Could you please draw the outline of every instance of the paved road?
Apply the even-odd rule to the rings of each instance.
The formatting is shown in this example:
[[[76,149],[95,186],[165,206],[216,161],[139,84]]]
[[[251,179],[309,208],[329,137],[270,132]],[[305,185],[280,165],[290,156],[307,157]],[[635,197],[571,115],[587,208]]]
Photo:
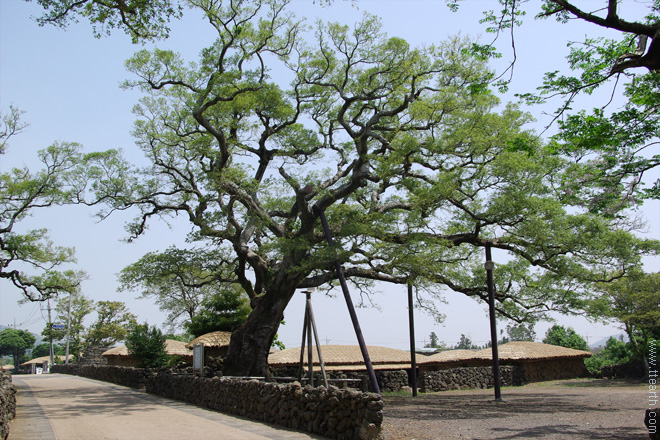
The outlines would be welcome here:
[[[107,383],[68,375],[53,374],[41,375],[14,376],[13,381],[17,389],[17,417],[10,424],[10,440],[96,440],[100,439],[133,440],[180,440],[187,439],[258,440],[287,440],[324,439],[321,437],[292,431],[234,417],[148,394],[128,388]]]

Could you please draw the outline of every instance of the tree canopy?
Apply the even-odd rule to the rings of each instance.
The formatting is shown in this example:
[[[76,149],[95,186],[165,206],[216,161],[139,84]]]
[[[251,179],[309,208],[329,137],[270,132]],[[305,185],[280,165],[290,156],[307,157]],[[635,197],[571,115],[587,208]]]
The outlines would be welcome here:
[[[86,275],[81,271],[68,270],[59,270],[62,265],[75,262],[74,249],[55,245],[49,238],[47,229],[43,228],[20,233],[16,233],[16,226],[36,209],[72,203],[80,203],[86,190],[84,182],[77,179],[83,159],[80,146],[74,143],[55,143],[46,149],[38,152],[40,160],[44,165],[42,169],[36,172],[31,171],[26,167],[14,168],[7,172],[0,173],[0,278],[10,282],[21,291],[29,301],[43,301],[60,293],[74,291]],[[27,126],[20,121],[21,111],[11,106],[9,113],[4,115],[0,114],[0,155],[7,151],[10,138],[20,133]]]
[[[577,334],[573,328],[555,324],[547,330],[542,343],[580,350],[589,351],[589,348],[586,341],[581,336]]]
[[[24,356],[27,350],[32,348],[36,340],[35,336],[27,331],[16,329],[8,328],[0,332],[0,355],[11,355],[13,358],[14,366],[18,369],[22,356]]]
[[[145,93],[136,110],[135,138],[151,164],[137,170],[116,151],[86,156],[86,183],[107,206],[101,217],[115,210],[137,209],[139,213],[128,229],[132,238],[142,235],[151,219],[171,215],[185,216],[195,228],[188,239],[213,252],[223,264],[212,274],[216,282],[236,285],[249,297],[253,310],[245,323],[234,332],[225,366],[229,374],[264,375],[268,351],[284,311],[296,287],[331,287],[337,278],[331,262],[342,263],[347,277],[366,293],[374,281],[444,287],[477,298],[486,298],[482,248],[490,246],[507,260],[498,266],[497,305],[500,315],[518,321],[542,319],[550,312],[579,313],[596,297],[589,286],[624,276],[642,255],[657,252],[657,242],[636,238],[623,210],[635,203],[640,193],[635,181],[649,161],[637,163],[639,144],[616,145],[614,161],[607,158],[611,133],[624,133],[623,126],[600,137],[602,144],[581,146],[577,141],[585,123],[565,131],[548,146],[524,126],[532,119],[516,105],[502,105],[490,88],[497,77],[486,65],[491,49],[457,37],[441,44],[415,48],[402,39],[382,34],[378,19],[367,14],[354,26],[320,21],[310,30],[290,12],[287,0],[247,0],[236,2],[193,2],[217,33],[217,38],[192,64],[170,50],[139,50],[125,65],[133,77],[123,85]],[[90,1],[68,6],[65,2],[40,2],[56,11],[49,20],[62,25],[77,15],[125,29],[136,41],[166,35],[166,21],[177,12],[170,2],[128,5]],[[515,26],[520,17],[519,2],[502,0],[502,17],[487,15],[500,29]],[[541,13],[566,19],[572,12],[567,1],[546,0]],[[550,74],[543,93],[563,93],[572,82]],[[328,247],[318,217],[326,214],[337,244]],[[593,59],[584,64],[576,54],[575,66],[589,70]],[[584,159],[583,148],[602,157]],[[157,31],[134,32],[152,23]],[[645,91],[635,105],[647,106]],[[160,12],[160,20],[138,20]]]
[[[154,298],[156,303],[162,311],[168,312],[168,321],[172,327],[181,321],[188,324],[194,320],[205,300],[220,293],[224,288],[221,280],[228,277],[221,275],[229,269],[221,253],[210,249],[178,249],[172,247],[161,253],[149,253],[145,255],[138,261],[124,268],[119,275],[120,291],[132,291],[139,290],[141,298]]]
[[[647,172],[660,164],[660,154],[657,154],[658,99],[660,59],[660,5],[654,1],[645,3],[607,0],[596,2],[581,2],[565,0],[546,0],[532,6],[525,0],[499,0],[500,11],[485,11],[483,20],[489,32],[510,36],[514,52],[513,57],[515,63],[515,32],[528,12],[534,12],[536,19],[556,19],[558,28],[573,20],[585,23],[585,41],[569,41],[565,68],[558,69],[556,65],[547,66],[548,71],[536,91],[520,94],[528,103],[541,104],[552,98],[561,97],[561,102],[555,113],[559,131],[555,137],[557,149],[573,157],[576,163],[572,181],[569,185],[575,188],[588,181],[593,189],[583,194],[583,202],[593,209],[613,215],[623,207],[633,206],[648,198],[660,199],[660,180],[648,183]],[[595,103],[593,110],[573,110],[575,98],[594,94],[598,91],[604,91],[602,100],[589,99]],[[606,38],[599,35],[604,30],[619,33],[619,38]],[[491,44],[480,47],[481,53],[496,54]],[[451,9],[459,8],[460,0],[446,0]],[[625,103],[622,107],[614,108],[615,97],[623,98]]]
[[[135,207],[140,213],[128,229],[133,238],[143,233],[150,219],[166,215],[185,215],[196,230],[188,237],[220,255],[223,267],[214,274],[217,281],[237,285],[249,296],[253,310],[245,323],[234,333],[225,367],[230,374],[261,374],[284,309],[297,287],[331,286],[337,279],[331,263],[336,259],[345,267],[345,275],[367,291],[373,281],[443,286],[483,300],[486,296],[482,249],[487,246],[507,254],[507,262],[498,265],[498,313],[517,321],[542,318],[550,311],[577,313],[592,299],[588,284],[620,277],[644,254],[658,251],[658,243],[634,237],[631,225],[619,216],[604,216],[582,204],[580,197],[595,185],[584,181],[576,194],[565,183],[573,178],[573,161],[524,128],[531,118],[514,105],[502,105],[488,87],[494,76],[470,40],[455,38],[435,46],[415,48],[400,38],[383,35],[378,19],[367,14],[355,26],[318,22],[311,35],[287,10],[287,1],[254,1],[229,6],[203,2],[198,5],[219,35],[214,44],[203,50],[197,63],[186,63],[178,54],[160,49],[139,51],[125,64],[134,77],[123,85],[143,91],[133,135],[152,165],[135,170],[115,152],[93,158],[91,186],[109,206],[101,215]],[[337,243],[327,247],[319,218],[325,212]]]
[[[634,270],[628,276],[610,283],[597,286],[603,294],[594,304],[595,308],[594,314],[603,318],[617,321],[622,324],[628,338],[635,358],[647,360],[650,352],[649,345],[652,339],[660,340],[660,273],[646,273],[640,270]]]
[[[124,303],[116,301],[97,301],[95,309],[97,313],[97,318],[89,327],[86,334],[85,341],[85,346],[108,346],[125,339],[127,335],[137,324],[137,319],[135,315],[129,312]]]

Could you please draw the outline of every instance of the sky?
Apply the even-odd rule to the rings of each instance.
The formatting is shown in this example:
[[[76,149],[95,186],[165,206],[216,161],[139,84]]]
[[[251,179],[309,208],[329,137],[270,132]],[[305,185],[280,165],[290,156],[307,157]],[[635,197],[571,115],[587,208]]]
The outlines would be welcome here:
[[[120,147],[132,161],[143,160],[130,134],[135,119],[131,110],[141,96],[138,92],[119,89],[119,83],[131,77],[124,67],[124,61],[143,46],[131,44],[129,37],[116,30],[110,37],[94,38],[89,23],[82,21],[63,30],[52,27],[40,27],[30,18],[41,14],[38,5],[18,0],[0,0],[0,111],[6,112],[11,104],[24,111],[23,120],[31,125],[10,141],[10,152],[0,157],[0,172],[22,166],[37,167],[36,152],[58,141],[79,142],[88,152]],[[78,263],[74,268],[86,271],[89,278],[82,285],[83,293],[92,299],[123,301],[139,321],[165,326],[165,315],[148,299],[137,299],[135,292],[118,292],[117,272],[146,253],[165,249],[173,245],[183,246],[190,227],[184,219],[172,219],[168,224],[152,222],[146,235],[131,243],[125,243],[124,224],[132,218],[132,213],[116,213],[100,223],[94,216],[95,210],[79,206],[67,206],[38,211],[20,225],[23,230],[47,227],[55,244],[75,247]],[[402,37],[415,45],[437,43],[457,33],[480,37],[483,43],[492,39],[478,22],[483,10],[498,7],[494,0],[469,0],[458,13],[450,13],[441,0],[359,0],[359,12],[348,2],[339,1],[332,7],[323,9],[307,0],[296,0],[293,4],[297,15],[352,23],[366,10],[381,16],[385,30],[389,35]],[[553,22],[538,22],[529,17],[516,36],[516,64],[512,92],[531,91],[540,83],[544,72],[563,68],[567,40],[579,40],[594,29],[578,23],[559,27]],[[490,339],[487,307],[461,294],[447,292],[437,308],[447,316],[442,325],[419,310],[414,317],[417,347],[427,344],[432,331],[448,345],[456,345],[462,333],[481,346]],[[373,300],[380,308],[358,308],[357,313],[367,344],[406,349],[409,345],[406,286],[382,285]],[[315,293],[312,300],[321,344],[356,344],[356,339],[341,292],[337,291],[333,298]],[[18,290],[7,282],[0,282],[0,325],[16,326],[38,333],[44,328],[47,316],[44,304],[17,304],[21,297]],[[199,51],[213,41],[214,35],[197,14],[187,14],[182,21],[172,23],[171,38],[154,46],[180,51],[186,60],[194,61]],[[285,324],[279,330],[280,340],[288,347],[300,346],[305,299],[303,293],[295,295],[285,313]],[[621,332],[617,324],[592,324],[582,317],[557,316],[557,323],[572,327],[590,343]],[[650,223],[647,236],[660,238],[660,203],[648,203],[642,213]],[[502,37],[503,59],[493,67],[502,70],[511,58],[510,41]],[[550,120],[537,109],[532,109],[538,120],[535,126],[540,132]],[[552,323],[538,323],[536,329],[539,341]],[[647,270],[660,270],[657,259],[648,259]]]

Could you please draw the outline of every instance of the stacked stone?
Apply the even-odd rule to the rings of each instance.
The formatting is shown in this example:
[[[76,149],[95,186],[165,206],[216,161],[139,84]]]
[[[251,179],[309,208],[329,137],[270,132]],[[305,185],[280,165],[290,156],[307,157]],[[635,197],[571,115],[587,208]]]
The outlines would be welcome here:
[[[12,376],[3,372],[0,375],[0,440],[6,440],[9,435],[9,422],[15,417],[16,409],[16,390],[12,383],[11,377]]]
[[[481,389],[493,387],[493,374],[492,367],[463,367],[444,370],[434,371],[426,371],[421,374],[420,381],[420,387],[423,392],[438,391],[469,389]],[[501,386],[512,386],[522,384],[522,373],[519,367],[515,366],[500,366]]]
[[[93,379],[114,383],[120,385],[139,389],[145,387],[146,377],[155,374],[156,370],[150,369],[143,369],[131,367],[113,366],[89,365],[70,364],[66,365],[54,365],[51,371],[56,373],[76,375]]]
[[[339,439],[376,439],[381,437],[383,400],[378,394],[360,392],[348,389],[302,386],[297,382],[286,384],[218,378],[204,378],[176,375],[163,371],[147,379],[146,388],[147,392],[209,408],[226,413]]]
[[[107,365],[107,359],[101,355],[112,347],[92,346],[93,347],[89,347],[78,361],[77,364],[82,365]]]
[[[326,375],[327,379],[335,381],[334,383],[341,388],[349,387],[359,389],[363,391],[374,391],[366,371],[357,371],[327,370]],[[410,386],[407,370],[377,370],[375,373],[381,392],[389,392],[400,391],[403,387]],[[272,371],[274,377],[297,377],[299,373],[298,367],[283,367]],[[322,383],[322,377],[320,372],[314,372],[314,378],[316,384]],[[349,379],[352,381],[341,382],[341,379]]]

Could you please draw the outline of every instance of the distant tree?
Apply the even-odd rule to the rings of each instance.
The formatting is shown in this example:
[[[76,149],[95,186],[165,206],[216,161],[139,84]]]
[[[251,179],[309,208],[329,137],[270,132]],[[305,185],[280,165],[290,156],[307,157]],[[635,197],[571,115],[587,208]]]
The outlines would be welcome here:
[[[166,352],[166,336],[155,326],[151,327],[147,323],[135,325],[128,334],[125,341],[128,351],[138,362],[139,367],[144,368],[155,368],[165,366],[169,360],[169,356]]]
[[[99,301],[96,305],[95,309],[98,315],[96,321],[90,326],[85,338],[85,346],[106,346],[125,339],[128,333],[137,323],[136,316],[129,312],[124,303],[113,301]]]
[[[20,364],[20,358],[25,355],[26,351],[32,348],[36,340],[35,336],[28,331],[9,328],[0,332],[0,355],[11,355],[13,358],[14,365],[17,369]]]
[[[636,354],[631,349],[631,345],[624,342],[622,337],[618,338],[610,337],[603,348],[594,353],[591,357],[585,359],[585,365],[592,374],[598,374],[605,366],[621,364],[625,364],[636,358]]]
[[[463,334],[461,334],[461,337],[458,343],[454,348],[455,349],[475,349],[479,348],[477,345],[473,344],[470,338]]]
[[[31,357],[36,358],[50,355],[50,344],[46,342],[42,342],[34,347],[31,352]],[[53,349],[54,355],[65,355],[65,349],[62,345],[58,344],[54,344]]]
[[[227,331],[232,332],[242,324],[247,318],[251,311],[249,304],[249,300],[240,287],[230,285],[222,290],[218,291],[203,301],[198,314],[194,316],[190,322],[183,325],[189,333],[196,337],[215,331]]]
[[[438,346],[438,339],[437,335],[433,332],[432,331],[429,337],[430,341],[430,343],[425,347],[430,348],[437,348]]]
[[[553,325],[546,333],[542,343],[565,347],[579,350],[590,351],[586,341],[581,336],[576,333],[574,329],[570,327],[566,328],[560,325]]]
[[[629,276],[617,280],[611,283],[604,283],[599,285],[599,289],[602,293],[595,305],[594,314],[598,317],[615,320],[621,323],[629,339],[630,349],[636,358],[644,360],[648,367],[649,344],[652,339],[660,340],[660,273],[646,273],[641,270],[631,271]]]
[[[519,341],[534,341],[536,338],[536,334],[534,330],[534,324],[516,323],[518,324],[508,324],[506,328],[508,342]]]
[[[186,323],[190,323],[196,315],[205,298],[209,298],[226,288],[219,279],[223,262],[222,255],[214,251],[202,249],[180,249],[172,247],[161,253],[148,253],[134,263],[122,269],[119,275],[120,286],[118,290],[140,291],[140,298],[153,299],[160,309],[168,314],[168,319],[171,331],[175,328],[178,320],[183,317]],[[232,275],[226,273],[224,277]]]

